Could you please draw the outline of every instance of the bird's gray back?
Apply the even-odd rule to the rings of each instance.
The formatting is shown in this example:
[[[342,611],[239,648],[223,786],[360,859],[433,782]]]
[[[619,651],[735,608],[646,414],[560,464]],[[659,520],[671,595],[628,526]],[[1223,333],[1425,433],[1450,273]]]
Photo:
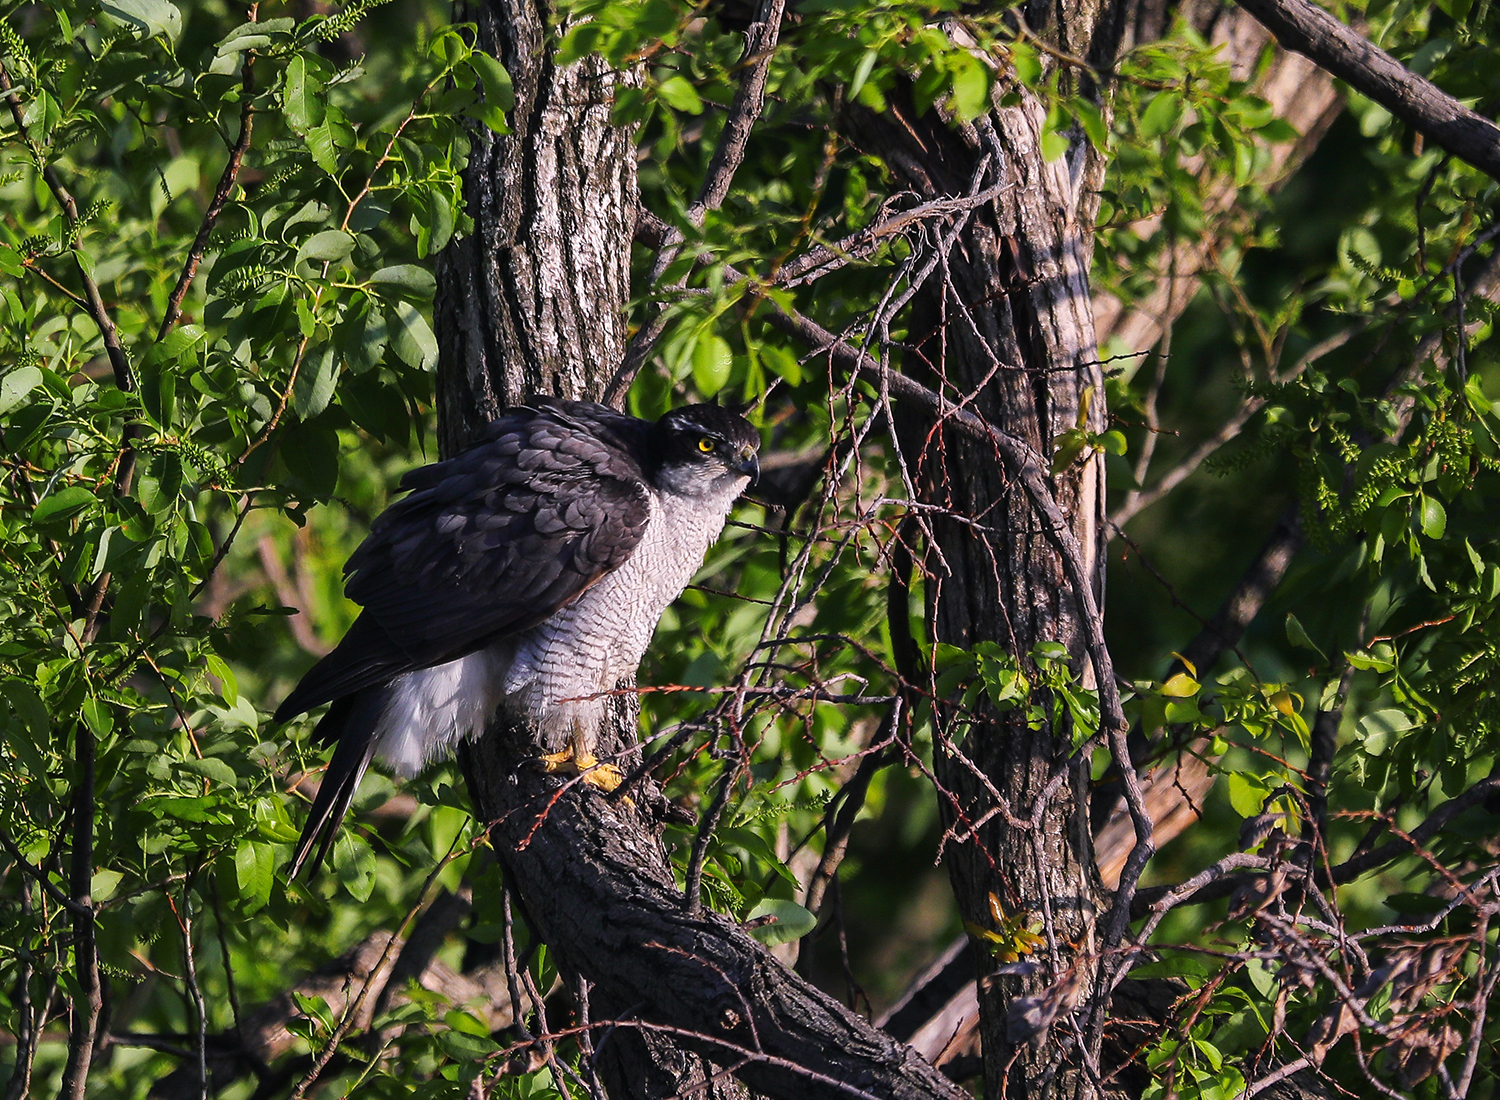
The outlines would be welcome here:
[[[633,553],[619,566],[545,621],[465,658],[399,677],[379,726],[377,755],[402,774],[415,774],[424,762],[447,754],[461,739],[477,737],[502,703],[514,718],[529,725],[547,751],[558,751],[575,736],[581,748],[592,751],[607,710],[608,695],[622,679],[635,673],[661,615],[696,573],[742,487],[738,483],[717,494],[697,498],[652,492],[645,530]]]

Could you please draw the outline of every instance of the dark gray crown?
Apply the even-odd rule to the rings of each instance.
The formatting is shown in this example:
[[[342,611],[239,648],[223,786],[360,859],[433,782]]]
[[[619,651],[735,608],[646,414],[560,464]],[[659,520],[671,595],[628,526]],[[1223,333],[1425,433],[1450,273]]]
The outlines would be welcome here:
[[[690,436],[694,437],[707,436],[724,441],[731,451],[738,452],[747,447],[758,451],[761,442],[758,431],[740,413],[712,404],[697,404],[679,407],[667,413],[657,423],[667,434],[682,437]]]

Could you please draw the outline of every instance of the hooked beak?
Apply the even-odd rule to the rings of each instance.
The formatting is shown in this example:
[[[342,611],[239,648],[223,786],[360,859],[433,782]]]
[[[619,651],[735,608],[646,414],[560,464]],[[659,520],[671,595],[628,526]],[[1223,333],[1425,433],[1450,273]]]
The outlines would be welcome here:
[[[743,454],[740,462],[736,469],[742,474],[750,478],[750,487],[754,487],[758,482],[760,474],[760,469],[756,452],[750,451]]]

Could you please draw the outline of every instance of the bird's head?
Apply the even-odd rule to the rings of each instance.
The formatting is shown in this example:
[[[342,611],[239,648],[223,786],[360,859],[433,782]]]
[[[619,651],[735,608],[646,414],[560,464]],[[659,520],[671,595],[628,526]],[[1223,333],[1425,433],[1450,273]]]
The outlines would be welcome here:
[[[758,453],[760,438],[755,428],[739,413],[716,405],[699,404],[680,407],[665,414],[657,423],[657,451],[659,458],[655,478],[659,488],[685,496],[702,497],[732,492],[736,495],[759,477]]]

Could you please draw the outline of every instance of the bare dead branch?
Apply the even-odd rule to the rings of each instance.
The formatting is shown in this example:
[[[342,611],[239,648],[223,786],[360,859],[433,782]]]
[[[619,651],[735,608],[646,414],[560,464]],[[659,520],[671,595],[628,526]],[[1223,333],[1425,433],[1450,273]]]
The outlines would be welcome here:
[[[194,941],[193,915],[191,909],[194,874],[189,874],[183,888],[180,910],[177,914],[184,952],[184,978],[187,995],[191,1006],[194,1029],[193,1054],[198,1100],[207,1100],[209,1088],[207,1060],[208,1012],[198,977]]]
[[[993,200],[1000,187],[977,193],[930,200],[891,215],[835,242],[817,245],[781,266],[772,280],[775,285],[793,287],[813,281],[834,270],[867,257],[885,241],[927,221],[949,217],[979,208]]]
[[[708,211],[717,209],[722,203],[742,162],[750,134],[764,107],[765,89],[771,61],[777,46],[786,0],[760,0],[754,20],[748,28],[743,61],[746,66],[727,115],[724,128],[697,198],[687,212],[688,221],[700,227]]]
[[[434,866],[418,895],[417,902],[408,913],[396,935],[390,936],[378,961],[343,1014],[328,1042],[315,1058],[312,1067],[290,1092],[291,1100],[299,1100],[317,1080],[337,1052],[342,1040],[360,1019],[363,1008],[373,989],[378,992],[387,980],[403,936],[425,906],[427,897],[439,875],[458,853],[458,837],[455,837],[447,853]]]

